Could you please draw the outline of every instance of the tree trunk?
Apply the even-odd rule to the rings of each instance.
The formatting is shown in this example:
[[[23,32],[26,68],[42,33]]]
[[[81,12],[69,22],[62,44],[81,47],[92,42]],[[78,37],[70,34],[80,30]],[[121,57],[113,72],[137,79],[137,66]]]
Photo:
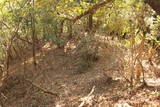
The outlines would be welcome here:
[[[32,49],[33,63],[36,71],[36,64],[37,66],[36,59],[36,54],[35,56],[36,52],[35,47],[36,39],[35,26],[35,21],[34,8],[34,0],[33,1],[33,12],[31,14],[31,23],[32,37]]]
[[[148,0],[148,2],[147,2],[150,6],[151,8],[155,10],[157,14],[160,14],[160,0]]]
[[[91,14],[89,15],[88,24],[89,30],[91,30],[93,26],[93,14]]]

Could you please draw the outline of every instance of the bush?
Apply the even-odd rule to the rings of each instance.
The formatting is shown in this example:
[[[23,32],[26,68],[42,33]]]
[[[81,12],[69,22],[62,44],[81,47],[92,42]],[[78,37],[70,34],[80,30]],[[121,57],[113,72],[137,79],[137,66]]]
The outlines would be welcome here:
[[[76,48],[78,49],[77,52],[79,54],[80,60],[77,64],[78,68],[77,71],[80,72],[86,72],[84,71],[88,70],[89,66],[90,68],[92,64],[99,59],[98,51],[99,49],[99,42],[97,38],[93,35],[86,35],[81,41],[78,47]]]

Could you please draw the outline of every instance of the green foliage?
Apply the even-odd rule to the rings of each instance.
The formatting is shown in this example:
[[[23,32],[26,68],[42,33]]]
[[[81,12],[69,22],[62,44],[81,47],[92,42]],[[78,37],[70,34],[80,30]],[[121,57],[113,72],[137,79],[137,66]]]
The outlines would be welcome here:
[[[92,64],[89,62],[94,62],[98,57],[98,49],[99,43],[96,37],[92,35],[84,35],[86,31],[88,22],[88,17],[87,15],[81,18],[74,23],[66,19],[73,19],[79,15],[92,8],[93,5],[103,2],[103,0],[35,0],[34,5],[32,1],[24,0],[4,0],[0,2],[0,22],[4,22],[6,24],[1,24],[1,30],[0,28],[1,33],[0,44],[3,48],[0,49],[0,58],[3,59],[5,55],[5,49],[4,44],[8,42],[16,28],[19,26],[18,35],[21,37],[27,37],[31,42],[32,28],[32,19],[34,15],[35,27],[35,31],[37,39],[39,38],[43,39],[47,41],[51,41],[57,45],[65,45],[69,39],[70,34],[73,33],[74,38],[81,42],[79,46],[79,51],[81,55],[81,60],[79,65],[82,65],[85,69]],[[114,1],[100,8],[96,11],[93,10],[93,27],[96,26],[97,21],[102,23],[96,29],[99,33],[104,32],[108,35],[115,35],[119,38],[124,38],[126,42],[125,46],[129,48],[131,44],[130,41],[131,35],[135,37],[134,40],[136,44],[140,43],[140,37],[135,34],[136,30],[134,29],[139,29],[139,18],[136,17],[142,13],[143,2],[135,0],[112,0]],[[125,38],[124,35],[125,36],[130,36]],[[158,28],[160,26],[157,24]],[[6,26],[8,24],[9,28]],[[156,19],[159,20],[159,18]]]
[[[98,54],[99,50],[98,52],[99,48],[99,42],[97,41],[98,39],[93,35],[86,35],[82,40],[78,47],[77,53],[81,54],[80,55],[80,60],[77,64],[78,68],[77,69],[78,72],[84,72],[88,70],[88,68],[90,68],[94,62],[96,62],[99,58],[99,52]]]

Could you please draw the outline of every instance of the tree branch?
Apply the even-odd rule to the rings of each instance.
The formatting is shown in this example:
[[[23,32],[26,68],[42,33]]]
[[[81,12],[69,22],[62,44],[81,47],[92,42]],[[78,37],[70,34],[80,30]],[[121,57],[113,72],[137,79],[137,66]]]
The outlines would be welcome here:
[[[81,14],[72,19],[66,18],[64,19],[67,20],[68,20],[74,23],[78,20],[87,15],[92,14],[102,7],[108,4],[114,0],[107,0],[109,1],[104,1],[98,4],[95,4],[93,7]]]
[[[1,23],[9,29],[10,29],[10,25],[9,27],[5,22],[1,21],[0,20]]]
[[[158,0],[150,0],[147,2],[145,2],[149,4],[147,5],[151,5],[150,6],[153,10],[157,12],[157,14],[160,14],[160,1]]]

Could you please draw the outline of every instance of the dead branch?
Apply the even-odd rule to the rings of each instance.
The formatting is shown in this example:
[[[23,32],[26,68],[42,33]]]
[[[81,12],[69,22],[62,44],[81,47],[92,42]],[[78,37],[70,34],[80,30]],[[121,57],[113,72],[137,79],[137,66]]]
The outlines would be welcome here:
[[[6,22],[0,21],[5,27],[6,25],[6,28],[10,29],[10,26],[5,23]]]
[[[20,40],[29,44],[32,45],[33,43],[27,40],[22,38],[19,36],[15,37]]]
[[[92,95],[95,89],[95,86],[93,86],[93,87],[89,94],[85,97],[80,99],[82,101],[80,105],[77,107],[83,107],[85,103],[90,104],[91,101],[92,103],[91,99],[92,100],[94,96]]]
[[[6,100],[9,99],[2,93],[1,92],[1,96]]]
[[[56,96],[58,96],[58,93],[54,93],[39,86],[35,84],[29,80],[28,80],[24,79],[35,87],[39,89],[45,93]]]
[[[6,60],[5,65],[6,71],[6,75],[7,77],[9,73],[8,72],[10,61],[10,56],[11,48],[15,39],[16,35],[17,37],[17,33],[19,30],[20,24],[19,22],[17,28],[15,28],[15,32],[14,30],[13,35],[11,35],[11,37],[7,46],[6,53]]]

